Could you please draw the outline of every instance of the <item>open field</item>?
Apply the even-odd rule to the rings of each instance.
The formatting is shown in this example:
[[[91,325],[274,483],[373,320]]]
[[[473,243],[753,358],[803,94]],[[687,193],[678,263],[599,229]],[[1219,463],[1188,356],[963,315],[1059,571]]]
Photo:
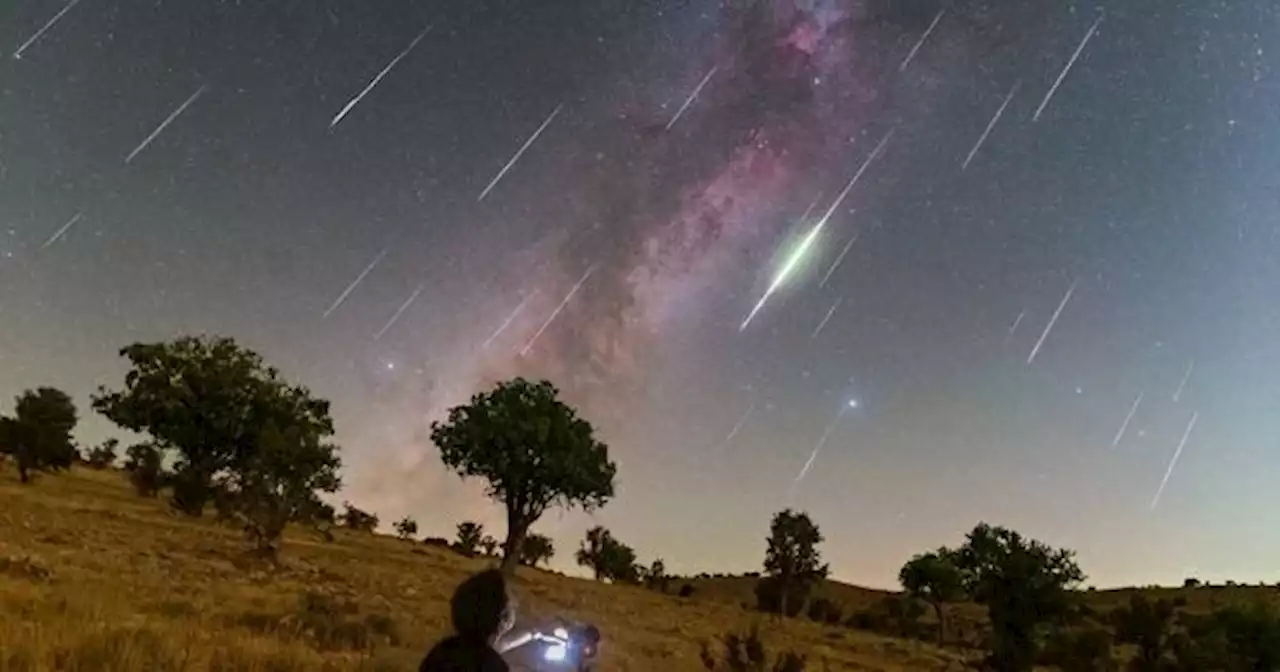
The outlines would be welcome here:
[[[429,644],[448,632],[448,597],[461,578],[486,564],[444,550],[387,537],[338,531],[332,544],[304,531],[293,532],[283,546],[282,567],[274,571],[246,562],[241,534],[207,519],[193,520],[170,515],[164,500],[138,499],[119,472],[76,469],[69,473],[43,475],[31,486],[21,486],[11,466],[0,467],[0,643],[0,672],[35,670],[412,670]],[[763,621],[761,616],[741,608],[734,592],[682,599],[628,586],[614,586],[521,568],[515,585],[522,612],[540,617],[560,614],[598,623],[607,637],[602,670],[700,670],[699,644]],[[956,670],[959,655],[923,644],[795,619],[762,622],[770,651],[793,649],[809,655],[811,670]]]

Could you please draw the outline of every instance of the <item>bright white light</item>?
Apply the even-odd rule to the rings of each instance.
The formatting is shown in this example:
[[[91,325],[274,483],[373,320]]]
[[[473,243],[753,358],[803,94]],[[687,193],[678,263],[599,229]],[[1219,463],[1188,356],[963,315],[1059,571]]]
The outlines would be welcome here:
[[[554,636],[563,640],[568,640],[568,633],[566,629],[557,627],[559,628],[555,628],[553,632]]]
[[[856,399],[852,399],[848,401],[848,406],[849,408],[853,408],[855,409],[859,407],[859,403]]]
[[[544,655],[545,660],[556,662],[563,661],[567,654],[567,650],[565,646],[561,644],[556,644],[546,648]]]

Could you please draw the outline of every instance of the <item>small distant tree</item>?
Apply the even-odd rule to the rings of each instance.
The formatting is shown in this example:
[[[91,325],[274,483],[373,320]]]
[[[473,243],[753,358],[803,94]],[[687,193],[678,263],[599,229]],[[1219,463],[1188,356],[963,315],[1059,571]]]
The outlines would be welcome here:
[[[1127,606],[1116,609],[1112,614],[1116,637],[1119,641],[1136,645],[1138,654],[1130,667],[1136,672],[1160,672],[1176,616],[1176,609],[1172,603],[1163,599],[1149,600],[1141,594],[1134,593]]]
[[[522,543],[520,564],[531,567],[536,567],[540,564],[546,564],[550,562],[555,552],[553,540],[544,535],[529,532]]]
[[[273,561],[277,560],[280,538],[289,522],[308,523],[319,509],[319,494],[336,492],[341,484],[339,473],[341,463],[335,446],[324,441],[324,433],[302,425],[294,425],[282,430],[270,423],[258,438],[252,450],[238,462],[235,469],[217,482],[220,491],[225,493],[225,511],[231,513],[240,524],[259,555]]]
[[[591,511],[603,505],[613,496],[616,465],[609,459],[607,446],[596,440],[592,426],[558,398],[559,392],[550,382],[533,383],[518,377],[472,397],[468,404],[452,408],[445,423],[433,422],[431,436],[445,465],[464,477],[479,477],[487,482],[489,496],[505,505],[507,513],[507,537],[503,545],[504,555],[501,570],[509,575],[517,563],[523,536],[550,506],[579,507]]]
[[[964,598],[964,577],[948,549],[943,548],[936,551],[917,555],[907,562],[899,572],[899,581],[908,594],[929,604],[934,610],[939,624],[938,637],[939,643],[945,643],[947,634],[947,616],[945,608],[946,604],[959,601]]]
[[[1039,628],[1071,613],[1071,591],[1085,579],[1070,550],[1056,550],[1040,542],[1026,538],[1014,531],[980,522],[968,535],[965,544],[952,555],[964,575],[966,592],[975,601],[986,606],[992,630],[992,649],[988,665],[998,672],[1025,672],[1031,670],[1037,655],[1037,641]]]
[[[480,547],[483,553],[487,557],[493,557],[496,553],[499,543],[495,538],[489,535],[485,535],[480,541]]]
[[[163,470],[163,453],[154,443],[145,442],[130,446],[126,451],[126,460],[123,466],[128,473],[130,481],[139,495],[145,497],[156,497],[165,482],[165,474]]]
[[[670,582],[671,577],[666,574],[665,565],[664,561],[659,558],[654,560],[643,574],[645,586],[651,589],[662,593],[666,593]]]
[[[588,531],[575,556],[578,565],[593,569],[596,580],[607,580],[619,583],[633,583],[637,581],[636,556],[633,549],[614,538],[609,531],[601,526],[595,526]]]
[[[86,464],[91,468],[100,470],[109,468],[113,466],[117,458],[117,450],[119,443],[117,439],[113,438],[108,438],[98,445],[90,449],[85,457]]]
[[[76,460],[77,452],[71,434],[77,422],[77,411],[70,397],[59,389],[42,387],[33,391],[29,389],[16,398],[14,417],[0,417],[0,453],[12,456],[15,460],[22,484],[30,482],[32,472],[69,469]]]
[[[1184,580],[1183,588],[1192,589],[1200,587],[1201,583],[1199,579],[1193,577],[1189,577]]]
[[[777,612],[786,615],[791,614],[789,601],[797,597],[802,597],[796,604],[797,609],[813,585],[826,578],[829,572],[829,566],[823,563],[817,546],[824,540],[819,530],[806,513],[787,509],[776,514],[771,523],[764,564],[766,577],[760,582],[777,590]]]
[[[409,540],[416,536],[418,532],[418,526],[415,520],[407,516],[394,524],[394,528],[398,537],[402,540]]]
[[[371,533],[376,529],[379,523],[379,519],[377,515],[361,510],[349,502],[344,502],[344,512],[339,516],[340,522],[344,527],[353,530]]]
[[[457,525],[457,538],[454,545],[455,549],[459,552],[469,556],[473,556],[477,554],[484,535],[483,525],[470,521],[465,521]]]

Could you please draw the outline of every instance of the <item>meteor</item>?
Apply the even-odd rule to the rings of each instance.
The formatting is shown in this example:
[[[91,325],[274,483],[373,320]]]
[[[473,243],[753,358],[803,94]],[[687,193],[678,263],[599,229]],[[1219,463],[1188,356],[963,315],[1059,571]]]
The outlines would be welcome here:
[[[896,129],[890,129],[844,188],[821,218],[804,237],[799,245],[788,257],[774,277],[768,288],[739,327],[740,332],[744,331],[768,300],[793,274],[800,263],[808,254],[821,231],[833,214],[839,207],[873,161],[878,157],[893,135]]]

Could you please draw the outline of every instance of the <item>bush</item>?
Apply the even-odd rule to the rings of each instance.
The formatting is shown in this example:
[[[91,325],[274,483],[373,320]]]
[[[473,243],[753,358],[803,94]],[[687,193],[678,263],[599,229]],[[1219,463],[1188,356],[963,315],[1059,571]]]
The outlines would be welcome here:
[[[688,583],[684,583],[681,587],[677,595],[682,598],[686,598],[690,597],[694,594],[695,590],[694,586]]]
[[[765,576],[757,581],[755,592],[758,610],[766,613],[781,614],[788,617],[795,617],[802,613],[805,605],[808,600],[811,584],[806,582],[794,582],[786,596],[787,600],[785,613],[782,613],[782,604],[784,580],[777,577]]]
[[[842,609],[839,604],[828,598],[823,597],[814,600],[809,604],[808,613],[809,618],[814,621],[823,623],[836,624],[840,622],[842,617]]]
[[[372,533],[377,527],[379,523],[379,519],[377,515],[361,510],[349,502],[344,502],[344,511],[340,517],[341,524],[348,529]]]
[[[1184,580],[1183,588],[1191,589],[1201,587],[1201,583],[1199,579],[1193,577],[1189,577]]]
[[[1112,638],[1110,632],[1100,628],[1086,628],[1084,629],[1058,629],[1051,632],[1047,638],[1039,656],[1039,665],[1056,667],[1065,672],[1110,672],[1116,670],[1117,666],[1112,657]]]
[[[112,438],[108,438],[101,444],[90,449],[85,457],[85,462],[90,468],[101,470],[106,469],[113,466],[117,458],[116,450],[119,444],[118,440]]]
[[[139,495],[145,497],[156,497],[168,478],[162,469],[163,457],[161,451],[152,443],[140,443],[129,447],[126,452],[127,457],[124,467],[129,474],[130,481]]]
[[[771,660],[760,637],[758,627],[753,627],[746,635],[730,634],[723,639],[724,649],[722,656],[718,658],[713,654],[705,641],[701,646],[700,657],[706,670],[726,670],[730,672],[804,672],[808,659],[793,652],[784,652],[774,656]]]

